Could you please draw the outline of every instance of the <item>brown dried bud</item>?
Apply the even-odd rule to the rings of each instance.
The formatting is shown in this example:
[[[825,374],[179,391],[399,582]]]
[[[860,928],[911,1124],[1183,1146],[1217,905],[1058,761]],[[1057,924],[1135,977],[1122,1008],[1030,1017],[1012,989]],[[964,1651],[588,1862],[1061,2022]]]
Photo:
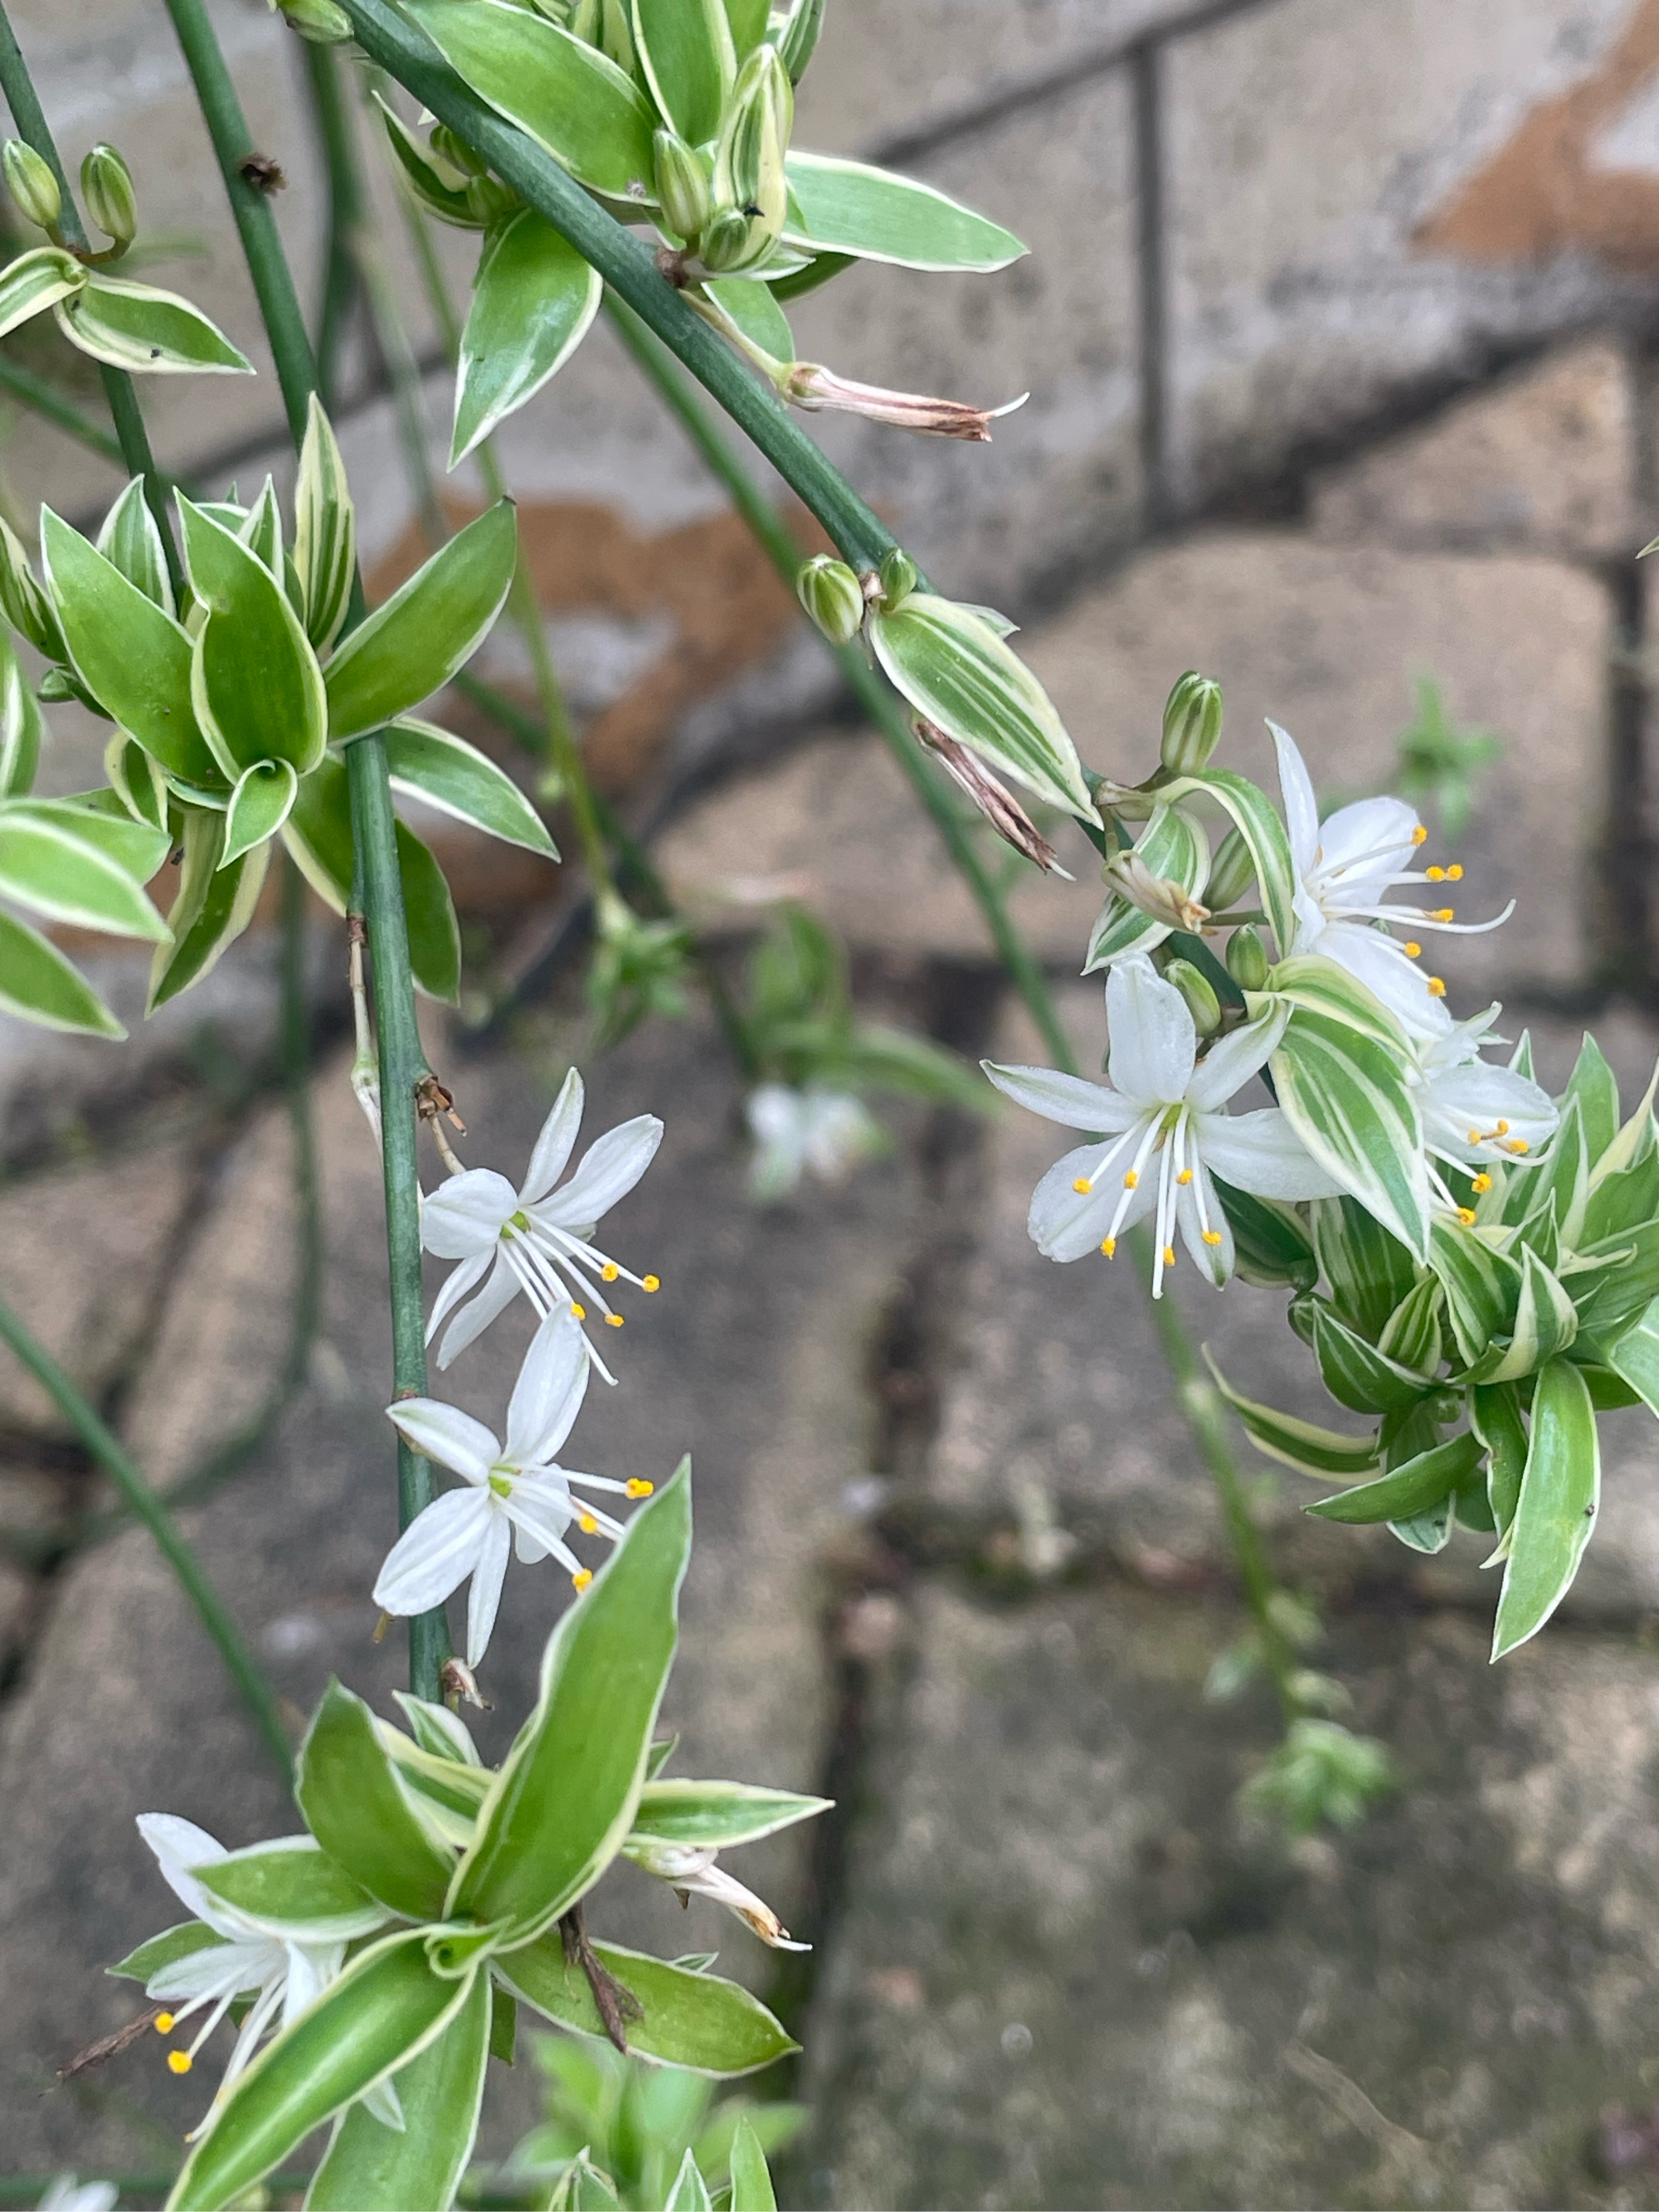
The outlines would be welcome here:
[[[1209,918],[1209,909],[1199,902],[1176,879],[1156,877],[1134,849],[1121,851],[1107,862],[1103,872],[1107,886],[1151,918],[1173,930],[1197,933]]]
[[[1042,870],[1071,880],[1070,872],[1060,865],[1055,849],[1044,839],[1024,809],[975,754],[923,716],[912,717],[914,734],[940,762],[1000,838]]]
[[[925,434],[975,441],[990,441],[989,423],[1023,405],[1029,393],[990,410],[952,400],[897,392],[843,379],[818,363],[796,362],[786,381],[786,397],[807,411],[845,411],[890,425]]]

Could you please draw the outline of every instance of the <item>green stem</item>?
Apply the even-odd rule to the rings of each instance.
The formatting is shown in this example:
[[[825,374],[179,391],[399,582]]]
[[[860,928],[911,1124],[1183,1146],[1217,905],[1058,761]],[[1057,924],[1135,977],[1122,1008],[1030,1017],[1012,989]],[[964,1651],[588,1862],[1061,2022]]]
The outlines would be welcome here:
[[[4,355],[0,355],[0,387],[28,410],[60,429],[94,453],[119,465],[126,459],[118,441],[88,418],[52,384]]]
[[[0,1337],[46,1390],[89,1452],[112,1480],[130,1510],[146,1528],[207,1630],[285,1775],[291,1766],[290,1747],[270,1692],[226,1607],[161,1502],[120,1443],[59,1365],[7,1304],[0,1301]]]
[[[375,732],[356,739],[346,750],[354,843],[362,882],[362,902],[374,988],[379,1061],[395,1395],[420,1395],[427,1383],[421,1265],[416,1086],[428,1071],[415,1017],[414,988],[384,738]],[[253,145],[204,0],[166,0],[229,196],[274,359],[295,447],[303,442],[310,398],[317,388],[316,366],[295,289],[268,203],[240,174]],[[416,1694],[434,1701],[441,1697],[441,1668],[450,1651],[446,1615],[440,1607],[410,1622],[410,1683]],[[400,1527],[405,1527],[434,1495],[430,1468],[400,1441],[398,1452]],[[360,576],[355,582],[349,627],[362,620],[364,603]]]
[[[352,234],[364,219],[363,199],[349,110],[342,89],[337,58],[331,48],[306,40],[303,52],[313,112],[328,184],[328,227],[315,346],[319,393],[326,408],[334,404],[341,349],[358,285],[358,271],[352,256]]]
[[[485,159],[492,169],[571,243],[720,403],[817,517],[848,562],[861,573],[876,568],[896,541],[797,423],[775,392],[756,376],[663,277],[648,248],[601,208],[550,155],[471,94],[426,40],[399,17],[386,0],[343,0],[360,42],[369,56]]]

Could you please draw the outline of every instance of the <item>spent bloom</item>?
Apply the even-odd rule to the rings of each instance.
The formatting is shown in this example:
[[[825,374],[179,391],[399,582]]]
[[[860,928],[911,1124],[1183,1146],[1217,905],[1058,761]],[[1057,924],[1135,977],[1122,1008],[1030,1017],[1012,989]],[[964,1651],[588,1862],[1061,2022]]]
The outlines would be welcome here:
[[[592,1577],[563,1540],[573,1520],[584,1534],[601,1533],[614,1542],[623,1532],[620,1523],[573,1492],[573,1486],[639,1498],[652,1494],[653,1484],[568,1472],[554,1458],[574,1425],[587,1387],[590,1361],[581,1331],[568,1310],[556,1310],[544,1319],[533,1339],[508,1404],[506,1441],[461,1410],[428,1398],[407,1399],[387,1408],[388,1415],[411,1447],[462,1477],[463,1487],[441,1494],[415,1518],[389,1553],[374,1589],[374,1601],[394,1616],[415,1615],[441,1605],[462,1582],[471,1577],[466,1644],[467,1667],[479,1665],[493,1631],[514,1538],[520,1561],[533,1563],[552,1554],[568,1570],[580,1591]]]
[[[626,1846],[626,1855],[646,1871],[669,1884],[685,1903],[692,1893],[705,1897],[734,1912],[769,1947],[798,1952],[810,1951],[811,1945],[791,1939],[777,1914],[757,1896],[718,1865],[715,1848],[654,1840],[634,1840]]]
[[[1296,935],[1286,952],[1318,953],[1357,975],[1414,1036],[1431,1038],[1437,1034],[1444,984],[1413,965],[1421,951],[1416,933],[1480,933],[1500,926],[1513,910],[1513,902],[1488,922],[1460,923],[1450,906],[1431,909],[1388,896],[1395,886],[1455,883],[1462,877],[1461,866],[1419,869],[1411,865],[1429,833],[1411,806],[1397,798],[1365,799],[1337,810],[1321,823],[1312,783],[1298,749],[1286,732],[1272,722],[1295,878]],[[1413,935],[1403,944],[1377,923],[1404,925]]]
[[[437,1358],[444,1369],[522,1291],[544,1320],[562,1307],[578,1323],[586,1318],[586,1299],[595,1301],[606,1324],[619,1328],[624,1317],[610,1305],[605,1287],[622,1279],[650,1293],[659,1287],[657,1276],[633,1274],[590,1242],[599,1219],[640,1182],[661,1142],[664,1124],[652,1115],[637,1116],[597,1138],[563,1186],[554,1188],[571,1155],[586,1097],[580,1073],[572,1068],[538,1135],[523,1183],[516,1191],[507,1177],[490,1169],[467,1170],[446,1180],[424,1202],[422,1215],[422,1247],[435,1256],[459,1261],[434,1303],[427,1332],[428,1341],[453,1313]],[[608,1381],[615,1381],[590,1345],[589,1356]]]
[[[990,423],[1023,407],[1029,394],[1024,394],[997,408],[983,409],[955,400],[885,389],[842,377],[818,363],[793,363],[781,382],[786,397],[804,410],[849,412],[884,424],[930,434],[987,443],[991,438]]]
[[[801,1090],[770,1081],[757,1087],[746,1101],[745,1113],[755,1145],[750,1171],[750,1193],[763,1203],[779,1199],[795,1188],[807,1172],[829,1183],[840,1182],[863,1160],[882,1148],[885,1139],[879,1126],[856,1097],[813,1084]]]
[[[1185,1000],[1142,952],[1115,963],[1105,984],[1110,1051],[1105,1085],[1041,1067],[983,1065],[992,1081],[1014,1101],[1068,1127],[1103,1133],[1102,1137],[1065,1155],[1039,1182],[1030,1204],[1029,1233],[1046,1256],[1069,1262],[1096,1249],[1111,1258],[1125,1230],[1155,1213],[1153,1296],[1161,1296],[1164,1271],[1175,1263],[1176,1232],[1206,1278],[1219,1289],[1234,1271],[1234,1241],[1212,1176],[1248,1194],[1291,1201],[1337,1194],[1342,1187],[1307,1154],[1284,1114],[1275,1107],[1230,1115],[1227,1103],[1265,1065],[1284,1034],[1289,1012],[1282,1006],[1221,1038],[1200,1060],[1196,1030]]]
[[[1438,1195],[1468,1221],[1474,1217],[1449,1192],[1433,1165],[1437,1160],[1472,1174],[1477,1196],[1488,1188],[1492,1163],[1529,1164],[1553,1135],[1559,1122],[1558,1108],[1539,1085],[1514,1068],[1495,1065],[1480,1056],[1501,1009],[1495,1004],[1481,1013],[1459,1023],[1443,1014],[1441,1027],[1429,1038],[1415,1041],[1424,1139]]]

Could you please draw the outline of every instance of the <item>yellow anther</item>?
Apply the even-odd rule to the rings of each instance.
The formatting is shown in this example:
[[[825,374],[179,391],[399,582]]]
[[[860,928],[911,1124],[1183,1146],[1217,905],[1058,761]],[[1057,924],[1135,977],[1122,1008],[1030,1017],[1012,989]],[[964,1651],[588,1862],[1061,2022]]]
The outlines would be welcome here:
[[[1092,1188],[1091,1179],[1085,1177],[1075,1178],[1073,1186],[1074,1192],[1079,1194],[1087,1194]]]
[[[1437,999],[1445,996],[1446,987],[1443,979],[1437,976],[1431,976],[1427,979],[1427,987],[1430,995]]]
[[[1529,1145],[1525,1139],[1510,1139],[1504,1148],[1513,1155],[1524,1155],[1529,1152]]]
[[[643,1479],[635,1478],[629,1480],[626,1485],[626,1495],[631,1498],[641,1498],[653,1494],[654,1486],[653,1483]]]
[[[1414,958],[1419,957],[1422,951],[1420,943],[1414,941],[1409,941],[1405,944],[1403,950],[1408,957]]]
[[[1448,879],[1455,882],[1462,880],[1464,872],[1461,864],[1453,864],[1448,867],[1445,872]]]
[[[1123,1188],[1132,1190],[1137,1187],[1139,1180],[1139,1174],[1133,1170],[1125,1174]]]
[[[1495,1125],[1495,1132],[1498,1136],[1502,1137],[1506,1136],[1509,1133],[1510,1126],[1506,1120],[1500,1119]]]
[[[642,1280],[641,1288],[647,1293],[653,1293],[660,1288],[660,1280],[655,1274],[647,1274]]]
[[[1475,1176],[1472,1180],[1472,1187],[1475,1194],[1483,1195],[1492,1188],[1492,1179],[1489,1175],[1483,1173]]]
[[[1428,832],[1426,828],[1420,823],[1413,830],[1411,842],[1414,847],[1421,845],[1427,839]]]
[[[175,2050],[168,2053],[167,2061],[169,2069],[176,2075],[182,2075],[191,2071],[193,2063],[191,2056],[187,2051]]]
[[[579,1520],[579,1527],[584,1534],[592,1534],[598,1532],[598,1522],[591,1514],[583,1514]]]
[[[1190,1169],[1184,1169],[1178,1173],[1176,1179],[1178,1184],[1184,1186],[1188,1185],[1194,1181],[1194,1171]]]
[[[1102,1255],[1110,1259],[1115,1256],[1117,1243],[1116,1237],[1108,1236],[1102,1243],[1100,1249]]]
[[[1458,1207],[1457,1217],[1462,1224],[1470,1227],[1474,1224],[1476,1218],[1474,1211],[1468,1207]]]
[[[1450,922],[1455,917],[1455,911],[1451,907],[1431,911],[1427,918],[1440,923]]]
[[[602,1279],[607,1284],[617,1279],[621,1270],[615,1262],[606,1262],[602,1270]]]
[[[1468,1133],[1468,1141],[1472,1145],[1477,1145],[1485,1140],[1478,1129],[1470,1129]]]
[[[1425,872],[1425,879],[1431,882],[1438,882],[1444,879],[1447,872],[1438,866],[1430,867]]]
[[[170,2011],[164,2010],[159,2013],[155,2017],[153,2024],[156,2031],[164,2036],[171,2033],[175,2024],[175,2015]]]
[[[593,1579],[592,1570],[581,1569],[572,1576],[572,1582],[578,1593],[585,1590]]]
[[[1172,1267],[1176,1261],[1176,1254],[1173,1246],[1166,1245],[1164,1249],[1163,1256],[1164,1263],[1166,1267]]]
[[[572,1316],[578,1323],[586,1319],[586,1309],[579,1303],[573,1302],[571,1309]]]
[[[1206,1245],[1213,1247],[1221,1245],[1223,1239],[1220,1232],[1211,1230],[1201,1232],[1202,1240]]]
[[[607,1313],[605,1317],[606,1324],[614,1328],[619,1328],[624,1324],[624,1316],[618,1313]]]

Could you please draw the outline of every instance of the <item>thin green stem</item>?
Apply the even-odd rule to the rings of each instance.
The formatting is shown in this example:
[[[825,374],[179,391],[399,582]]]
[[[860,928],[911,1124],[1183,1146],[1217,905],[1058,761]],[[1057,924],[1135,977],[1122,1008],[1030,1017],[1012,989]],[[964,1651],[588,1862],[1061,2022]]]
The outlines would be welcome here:
[[[328,224],[315,345],[319,392],[325,407],[332,407],[336,396],[340,352],[358,289],[359,275],[353,256],[352,236],[366,216],[350,115],[342,88],[337,58],[331,47],[307,41],[304,45],[305,64],[318,137],[328,183]]]
[[[471,94],[422,35],[410,27],[386,0],[343,0],[360,42],[372,58],[472,147],[494,171],[571,243],[720,403],[818,519],[847,561],[861,573],[875,568],[895,542],[889,532],[797,424],[775,392],[757,378],[663,277],[648,247],[606,213],[551,156]]]
[[[112,1480],[131,1512],[146,1528],[202,1621],[285,1775],[291,1766],[290,1747],[270,1692],[228,1612],[161,1502],[121,1443],[59,1365],[7,1304],[0,1301],[0,1337],[45,1389],[90,1453]]]
[[[6,356],[0,356],[0,388],[32,412],[47,421],[94,453],[118,465],[125,465],[125,457],[118,440],[91,420],[50,382]]]

